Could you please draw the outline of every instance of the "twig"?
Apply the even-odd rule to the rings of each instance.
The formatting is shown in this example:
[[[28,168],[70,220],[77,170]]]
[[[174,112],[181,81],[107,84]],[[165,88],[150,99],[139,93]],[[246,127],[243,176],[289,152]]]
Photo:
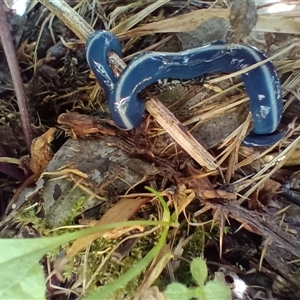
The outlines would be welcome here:
[[[22,80],[18,63],[15,49],[12,42],[12,39],[5,12],[3,2],[0,2],[0,35],[3,47],[6,57],[11,75],[14,87],[20,114],[25,140],[27,145],[28,151],[30,151],[31,143],[33,138],[33,134],[30,122],[29,115],[26,103],[26,99]]]
[[[146,109],[156,120],[178,143],[190,156],[202,166],[204,166],[209,170],[216,170],[216,165],[214,159],[201,145],[192,135],[175,117],[156,97],[151,97],[146,103]]]
[[[94,31],[92,27],[82,18],[81,18],[79,14],[75,11],[65,2],[61,0],[57,0],[53,1],[49,0],[38,0],[41,4],[47,8],[54,14],[62,21],[63,21],[66,26],[76,34],[81,41],[85,42],[89,35]]]

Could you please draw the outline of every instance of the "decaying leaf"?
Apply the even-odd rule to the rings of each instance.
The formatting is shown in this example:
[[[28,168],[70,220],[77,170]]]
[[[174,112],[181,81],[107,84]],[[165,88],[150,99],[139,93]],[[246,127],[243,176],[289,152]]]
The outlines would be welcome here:
[[[58,123],[61,124],[66,125],[71,127],[71,130],[67,131],[68,135],[75,137],[86,136],[92,133],[97,133],[97,132],[101,133],[105,135],[115,136],[117,134],[113,130],[108,128],[108,125],[114,126],[112,121],[107,120],[103,120],[99,118],[88,115],[85,115],[74,112],[67,112],[59,115],[58,119]]]
[[[137,293],[137,299],[144,299],[145,295],[147,295],[150,290],[152,285],[154,284],[158,277],[161,273],[166,267],[169,262],[173,257],[174,256],[171,249],[169,244],[168,244],[163,247],[163,248],[152,263],[147,271]],[[156,291],[157,293],[157,290],[153,290]],[[159,292],[158,295],[159,297]]]
[[[33,49],[35,48],[36,44],[35,42],[29,44],[28,41],[28,39],[26,39],[21,45],[17,51],[17,56],[20,62],[26,63],[30,63],[32,61],[33,57]]]
[[[222,199],[236,200],[237,196],[235,193],[231,193],[224,190],[214,190],[213,186],[207,177],[202,173],[194,169],[190,168],[189,169],[191,176],[180,180],[180,183],[182,183],[186,184],[188,188],[195,192],[197,196],[204,200]]]
[[[123,198],[109,210],[107,212],[96,224],[92,224],[95,226],[103,225],[104,224],[120,222],[128,220],[141,206],[150,200],[150,198],[143,198],[139,199],[129,198]],[[67,250],[67,258],[71,258],[75,255],[82,249],[88,246],[91,242],[107,233],[101,232],[76,240],[71,247]],[[133,228],[128,228],[124,231],[130,231]],[[123,231],[122,234],[125,232]]]
[[[41,136],[33,140],[31,148],[31,154],[30,167],[33,172],[39,174],[42,172],[52,158],[53,157],[53,153],[52,153],[50,144],[54,138],[54,133],[55,135],[56,128],[51,128]]]

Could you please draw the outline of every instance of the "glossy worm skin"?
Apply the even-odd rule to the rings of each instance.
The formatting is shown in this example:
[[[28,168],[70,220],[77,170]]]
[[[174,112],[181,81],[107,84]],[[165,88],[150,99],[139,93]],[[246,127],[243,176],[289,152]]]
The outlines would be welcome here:
[[[110,95],[113,91],[114,85],[117,81],[117,79],[111,69],[108,63],[108,53],[111,51],[115,52],[119,57],[122,57],[122,48],[120,43],[117,37],[113,34],[107,31],[97,31],[90,35],[86,43],[86,58],[89,65],[94,74],[104,90],[107,99],[109,99]]]
[[[137,98],[138,93],[151,84],[165,78],[176,79],[191,79],[199,77],[207,73],[231,73],[241,70],[266,58],[263,54],[254,48],[245,45],[227,44],[221,41],[176,53],[160,52],[145,52],[133,59],[124,70],[118,80],[113,75],[107,61],[107,51],[115,51],[119,56],[122,48],[116,37],[111,32],[96,32],[90,37],[87,46],[87,60],[96,77],[103,87],[107,97],[112,118],[119,127],[126,130],[133,129],[140,125],[145,108],[145,102]],[[240,75],[250,99],[250,109],[254,123],[254,127],[250,135],[246,137],[243,143],[247,146],[262,147],[275,143],[284,135],[275,131],[281,119],[282,109],[281,89],[279,80],[273,65],[270,61],[246,73]]]

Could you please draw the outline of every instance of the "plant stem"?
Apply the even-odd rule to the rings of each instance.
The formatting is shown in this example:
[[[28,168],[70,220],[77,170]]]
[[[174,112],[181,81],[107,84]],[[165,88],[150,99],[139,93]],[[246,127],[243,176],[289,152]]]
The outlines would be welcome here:
[[[15,49],[13,45],[12,39],[4,8],[4,4],[1,0],[0,7],[0,35],[3,47],[8,64],[12,79],[14,87],[18,105],[26,143],[27,145],[28,151],[30,151],[31,144],[33,137],[33,133],[29,117],[24,89],[19,67],[18,63]]]

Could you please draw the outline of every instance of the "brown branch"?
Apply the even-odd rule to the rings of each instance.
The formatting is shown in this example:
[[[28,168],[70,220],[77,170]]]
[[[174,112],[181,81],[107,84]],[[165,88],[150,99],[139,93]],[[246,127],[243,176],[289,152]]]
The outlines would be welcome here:
[[[14,87],[20,114],[25,139],[27,146],[29,152],[30,150],[31,144],[33,137],[32,127],[31,126],[27,107],[25,94],[23,84],[17,59],[15,48],[14,48],[10,31],[6,16],[3,1],[0,4],[0,34],[1,40],[6,57],[11,75]]]

